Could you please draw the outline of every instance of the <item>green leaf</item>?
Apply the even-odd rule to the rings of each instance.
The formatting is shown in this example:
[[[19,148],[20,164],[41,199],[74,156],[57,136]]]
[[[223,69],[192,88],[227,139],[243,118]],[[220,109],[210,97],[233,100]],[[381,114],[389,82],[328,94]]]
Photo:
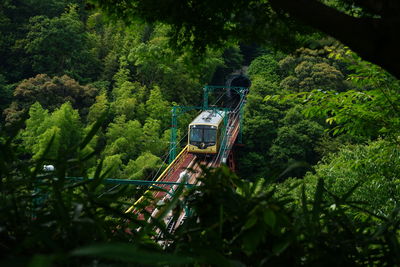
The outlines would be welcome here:
[[[54,258],[52,255],[48,256],[46,255],[42,255],[38,254],[38,255],[33,256],[32,260],[29,263],[28,267],[41,267],[52,266],[52,263]]]
[[[264,101],[268,101],[272,99],[273,96],[272,95],[268,95],[264,97]]]
[[[326,119],[326,123],[330,124],[331,126],[332,124],[335,120],[335,118],[333,117],[328,118]]]
[[[255,215],[251,215],[253,216],[250,216],[243,227],[243,230],[245,230],[249,229],[254,226],[257,222],[257,216]]]
[[[313,222],[317,222],[319,217],[320,212],[322,208],[323,197],[324,187],[324,181],[321,177],[320,179],[318,179],[317,185],[314,197],[313,207],[312,214]]]
[[[130,244],[118,243],[114,243],[112,244],[101,244],[80,248],[75,250],[70,253],[71,256],[77,257],[83,256],[99,258],[119,261],[135,263],[157,265],[163,265],[168,264],[173,265],[194,263],[194,259],[193,258],[181,255],[176,255],[168,254],[160,252],[151,252],[140,250],[136,247]]]
[[[95,123],[92,127],[88,134],[86,135],[84,139],[81,143],[80,145],[80,149],[83,149],[92,139],[96,133],[99,129],[106,118],[108,114],[107,110],[106,112],[102,113],[100,117]]]
[[[361,184],[362,186],[363,181],[360,181],[358,182],[353,186],[341,197],[341,201],[345,202],[354,192],[356,189],[360,187]]]
[[[196,248],[196,254],[200,255],[199,258],[194,259],[197,260],[195,261],[205,264],[210,264],[205,266],[233,267],[231,266],[244,266],[239,262],[237,262],[231,261],[226,258],[215,250],[213,249]]]
[[[309,221],[309,212],[307,206],[307,198],[305,188],[305,184],[303,184],[301,190],[301,204],[303,215],[308,225]]]
[[[333,132],[333,134],[334,136],[338,134],[339,133],[341,129],[340,128],[336,128]]]
[[[258,228],[252,228],[252,229],[244,234],[243,239],[243,243],[242,248],[244,252],[248,255],[251,255],[257,248],[257,247],[260,243],[264,237],[265,232],[261,228],[257,229]]]
[[[291,242],[291,241],[287,239],[276,243],[273,247],[272,249],[275,255],[279,255],[284,251],[285,251],[290,244]]]
[[[110,169],[106,170],[101,176],[101,173],[103,165],[103,159],[101,159],[96,169],[95,174],[93,178],[93,182],[91,185],[91,189],[94,190],[101,184],[105,177],[110,171]]]
[[[276,223],[276,217],[275,212],[270,209],[268,209],[264,211],[264,222],[269,226],[272,228],[274,228]]]

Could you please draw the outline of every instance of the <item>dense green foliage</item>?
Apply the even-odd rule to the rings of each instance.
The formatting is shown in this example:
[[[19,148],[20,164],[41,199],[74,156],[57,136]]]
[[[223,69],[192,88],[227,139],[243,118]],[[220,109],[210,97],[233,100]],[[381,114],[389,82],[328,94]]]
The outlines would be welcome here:
[[[400,220],[399,81],[377,66],[365,61],[337,41],[320,33],[314,33],[273,9],[264,14],[267,2],[186,1],[177,9],[168,1],[157,4],[157,9],[147,9],[151,4],[140,1],[125,2],[126,6],[115,5],[103,11],[77,0],[6,0],[0,7],[0,148],[0,265],[20,264],[33,266],[146,264],[150,265],[283,266],[349,265],[356,266],[395,266],[400,264],[399,226]],[[170,142],[171,107],[175,105],[200,106],[202,99],[202,86],[214,82],[220,84],[235,70],[246,74],[251,80],[243,121],[243,146],[236,148],[238,164],[236,175],[224,167],[213,170],[204,169],[200,186],[187,191],[180,187],[169,203],[159,204],[160,215],[152,220],[144,208],[153,201],[148,195],[137,209],[142,209],[145,220],[138,219],[135,213],[123,213],[147,188],[105,184],[104,178],[152,180],[166,167]],[[328,5],[347,14],[367,17],[375,8],[356,9],[360,1],[323,1]],[[189,212],[187,218],[172,234],[163,220],[170,210],[175,218],[183,210]],[[178,140],[185,144],[188,123],[196,114],[189,112],[179,117]],[[241,41],[271,38],[261,47],[231,41],[240,32]],[[55,172],[47,172],[42,167],[47,164],[55,166]],[[224,95],[210,95],[210,105]],[[111,21],[104,14],[120,15]],[[194,52],[187,48],[188,43],[199,49]],[[180,44],[182,50],[170,45],[171,41]],[[109,1],[93,1],[109,7]],[[148,21],[132,21],[131,15]],[[205,20],[206,24],[196,28],[191,27]],[[207,46],[211,38],[216,46]],[[251,32],[259,32],[255,39]]]
[[[353,145],[342,148],[338,153],[327,158],[317,166],[315,174],[308,174],[305,178],[306,183],[312,188],[313,182],[320,178],[324,179],[326,187],[333,193],[337,195],[343,195],[358,183],[358,186],[350,197],[351,201],[361,201],[365,208],[378,215],[389,215],[392,210],[398,205],[399,187],[399,169],[400,151],[391,143],[381,140],[364,145]]]
[[[27,126],[18,137],[24,145],[26,157],[38,158],[44,150],[50,137],[54,135],[53,153],[64,153],[66,148],[79,141],[101,114],[109,110],[108,115],[101,129],[91,143],[90,150],[98,152],[96,157],[86,164],[89,174],[93,174],[97,163],[104,159],[104,165],[114,170],[109,174],[117,178],[135,177],[141,179],[152,179],[167,157],[169,141],[170,109],[176,103],[187,105],[197,105],[201,98],[201,87],[211,80],[217,68],[231,68],[230,63],[225,64],[222,50],[210,50],[200,59],[196,61],[190,60],[189,53],[178,53],[169,47],[167,34],[169,27],[165,25],[140,23],[127,27],[118,22],[112,23],[107,21],[101,13],[85,10],[83,4],[72,1],[44,1],[37,10],[37,1],[7,1],[1,14],[5,22],[12,19],[15,11],[21,12],[14,24],[9,24],[18,29],[13,36],[6,27],[2,33],[10,39],[0,45],[7,55],[7,60],[0,63],[0,83],[2,100],[0,104],[3,124],[10,126],[16,125],[20,119],[28,116]],[[185,133],[185,122],[191,117],[183,117],[180,126]],[[146,166],[140,166],[140,162],[146,162]]]
[[[286,187],[286,192],[282,193],[281,185],[271,186],[262,178],[254,182],[242,181],[223,168],[212,173],[207,173],[203,179],[204,185],[197,189],[198,195],[194,198],[189,196],[189,203],[195,213],[177,232],[178,241],[172,247],[175,253],[190,253],[199,252],[207,258],[213,257],[212,263],[217,265],[232,266],[243,264],[247,266],[311,266],[320,265],[329,266],[352,265],[358,266],[373,265],[390,265],[398,263],[398,237],[399,212],[398,207],[391,213],[379,216],[372,215],[371,211],[362,208],[356,201],[347,199],[355,188],[347,187],[340,193],[331,191],[322,178],[318,179],[315,186],[310,186],[312,193],[308,194],[305,187],[297,185]],[[294,189],[300,192],[298,198],[292,198],[291,193]],[[327,201],[326,197],[334,200]]]
[[[371,1],[349,0],[270,0],[266,1],[258,0],[233,0],[229,2],[222,0],[195,0],[165,1],[161,4],[155,1],[127,0],[90,0],[102,9],[111,17],[121,19],[128,23],[132,23],[140,19],[151,22],[159,21],[173,26],[171,33],[173,44],[180,46],[189,46],[198,50],[207,47],[221,46],[232,40],[246,42],[257,42],[281,48],[293,48],[293,44],[300,44],[307,40],[306,34],[311,32],[304,24],[319,30],[332,37],[336,38],[366,59],[385,68],[399,79],[400,75],[400,54],[397,47],[400,40],[397,34],[396,27],[400,26],[400,22],[397,18],[400,10],[400,2],[393,0],[377,0]],[[319,65],[316,69],[325,68]]]

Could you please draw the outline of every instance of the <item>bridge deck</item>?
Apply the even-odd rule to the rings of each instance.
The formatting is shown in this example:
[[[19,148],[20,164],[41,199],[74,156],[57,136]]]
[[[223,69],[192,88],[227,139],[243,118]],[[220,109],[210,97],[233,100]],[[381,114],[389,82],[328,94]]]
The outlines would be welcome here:
[[[201,170],[200,165],[206,163],[206,161],[199,162],[197,156],[194,154],[188,153],[188,147],[186,146],[178,155],[175,159],[164,171],[157,179],[156,182],[173,182],[178,183],[183,182],[193,184],[197,184],[197,179],[201,174]],[[228,122],[228,127],[226,136],[227,140],[226,147],[222,149],[221,154],[215,163],[214,161],[208,163],[208,167],[218,167],[222,162],[226,163],[227,158],[234,144],[239,132],[239,117],[235,116],[232,120]],[[145,208],[148,214],[151,214],[151,217],[157,217],[159,211],[156,204],[162,201],[164,202],[171,198],[175,189],[176,189],[177,185],[165,184],[157,184],[157,188],[161,188],[164,190],[152,190],[154,187],[146,191],[145,195],[151,192],[152,196],[154,200],[154,204],[150,205]],[[139,219],[144,219],[144,214],[139,211],[135,210],[135,206],[145,199],[142,195],[126,212],[135,212],[139,213]],[[182,181],[182,174],[184,171],[187,181]],[[188,171],[189,168],[195,171]]]

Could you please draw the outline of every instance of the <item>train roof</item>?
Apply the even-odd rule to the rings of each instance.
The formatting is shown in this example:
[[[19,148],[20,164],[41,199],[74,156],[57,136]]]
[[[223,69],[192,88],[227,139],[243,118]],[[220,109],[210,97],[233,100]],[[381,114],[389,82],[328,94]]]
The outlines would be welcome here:
[[[194,119],[191,123],[192,124],[200,124],[215,125],[219,125],[223,119],[226,115],[226,111],[218,110],[205,110]]]

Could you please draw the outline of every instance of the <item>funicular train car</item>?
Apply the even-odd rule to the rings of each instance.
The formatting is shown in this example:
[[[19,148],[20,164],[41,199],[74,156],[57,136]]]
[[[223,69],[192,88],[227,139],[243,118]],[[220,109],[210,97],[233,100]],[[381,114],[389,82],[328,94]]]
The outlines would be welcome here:
[[[228,115],[226,111],[218,110],[205,110],[199,115],[189,124],[188,135],[188,150],[190,153],[213,154],[217,154],[219,150],[220,144],[221,135],[224,128],[224,118]]]

